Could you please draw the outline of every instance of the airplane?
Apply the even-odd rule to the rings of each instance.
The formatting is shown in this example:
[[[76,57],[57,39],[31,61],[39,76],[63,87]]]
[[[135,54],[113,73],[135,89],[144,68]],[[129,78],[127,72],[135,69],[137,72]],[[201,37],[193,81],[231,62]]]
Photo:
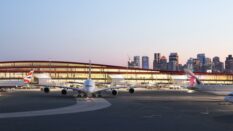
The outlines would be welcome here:
[[[193,90],[202,91],[200,92],[205,92],[217,95],[222,95],[226,96],[224,97],[224,101],[233,103],[233,85],[227,85],[215,84],[207,85],[201,82],[199,78],[197,78],[193,72],[187,69],[184,69],[185,73],[189,76],[189,86],[186,88]]]
[[[83,86],[79,88],[72,87],[66,86],[56,84],[54,85],[52,84],[38,85],[43,87],[43,91],[46,93],[49,93],[51,87],[57,87],[62,89],[61,92],[62,95],[66,95],[69,89],[70,90],[77,92],[78,95],[76,96],[81,97],[90,97],[88,96],[97,97],[101,97],[103,92],[106,92],[111,91],[111,94],[115,96],[118,94],[118,89],[128,89],[129,93],[132,94],[135,92],[134,88],[136,87],[130,86],[116,86],[101,88],[97,88],[96,85],[95,81],[91,79],[91,63],[89,66],[89,74],[87,79],[83,82]]]
[[[2,90],[12,88],[23,87],[29,85],[32,80],[34,71],[33,70],[28,73],[27,74],[23,79],[24,80],[1,80],[0,83],[0,90],[4,91]]]
[[[224,97],[224,101],[228,102],[233,103],[233,92],[231,92],[231,93]]]

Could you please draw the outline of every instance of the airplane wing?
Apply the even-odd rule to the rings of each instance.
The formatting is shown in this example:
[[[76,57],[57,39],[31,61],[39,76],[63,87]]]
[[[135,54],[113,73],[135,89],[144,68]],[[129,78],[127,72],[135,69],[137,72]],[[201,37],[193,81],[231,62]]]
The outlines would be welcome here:
[[[99,85],[100,85],[109,84],[110,86],[111,82],[97,82],[94,84]],[[84,82],[68,82],[66,83],[73,84],[84,84]]]
[[[109,87],[101,88],[96,90],[95,93],[105,91],[112,90],[119,89],[123,88],[125,89],[129,88],[124,86],[121,86],[117,87]]]
[[[74,91],[78,91],[81,92],[86,93],[84,89],[82,87],[78,88],[65,86],[57,85],[38,85],[36,86],[49,87],[55,87],[63,89],[69,89]]]
[[[85,84],[82,82],[68,82],[66,83],[73,84]]]
[[[134,86],[112,86],[114,87],[109,87],[97,89],[95,92],[96,93],[104,91],[106,91],[110,90],[111,91],[119,89],[129,89],[130,94],[131,93],[134,93],[134,89],[136,88],[140,88],[142,87]]]
[[[86,91],[82,88],[69,87],[65,86],[56,86],[56,87],[64,89],[69,89],[74,91],[86,93]]]

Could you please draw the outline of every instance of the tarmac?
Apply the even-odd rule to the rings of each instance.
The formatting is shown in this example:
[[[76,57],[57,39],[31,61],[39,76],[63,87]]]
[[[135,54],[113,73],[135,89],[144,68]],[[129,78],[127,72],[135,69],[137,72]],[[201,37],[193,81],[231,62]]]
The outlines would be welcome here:
[[[61,95],[57,90],[48,94],[35,90],[27,91],[29,90],[17,91],[0,93],[0,131],[48,131],[52,130],[57,131],[86,131],[93,130],[97,131],[101,130],[112,131],[127,130],[164,131],[169,131],[173,130],[178,131],[217,131],[221,130],[228,131],[233,131],[233,104],[223,102],[224,96],[218,96],[210,94],[197,92],[191,93],[187,93],[186,91],[172,90],[136,90],[135,94],[130,94],[124,91],[120,91],[118,96],[113,96],[110,94],[104,95],[103,98],[77,98],[71,93],[66,96]]]

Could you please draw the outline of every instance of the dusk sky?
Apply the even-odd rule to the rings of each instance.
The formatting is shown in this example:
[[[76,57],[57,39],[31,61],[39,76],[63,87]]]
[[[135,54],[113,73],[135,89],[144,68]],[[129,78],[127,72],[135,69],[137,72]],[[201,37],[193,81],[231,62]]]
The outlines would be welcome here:
[[[178,52],[181,63],[185,63],[189,57],[196,57],[196,53],[206,53],[207,57],[220,56],[222,61],[225,61],[225,57],[229,54],[233,54],[233,0],[0,0],[0,61],[11,60],[59,60],[83,62],[88,62],[90,58],[93,63],[126,66],[127,62],[128,56],[132,57],[135,55],[146,55],[150,57],[150,64],[153,60],[153,53],[158,52],[167,57],[170,52]]]

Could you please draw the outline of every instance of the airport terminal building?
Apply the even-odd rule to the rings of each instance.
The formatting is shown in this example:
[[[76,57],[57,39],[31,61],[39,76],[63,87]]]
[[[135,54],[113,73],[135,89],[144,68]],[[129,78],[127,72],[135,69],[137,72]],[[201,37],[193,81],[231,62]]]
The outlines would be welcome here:
[[[0,64],[0,80],[21,80],[29,71],[33,70],[37,73],[49,73],[52,79],[63,82],[79,82],[84,80],[88,78],[89,68],[89,63],[74,62],[56,61],[2,61]],[[117,66],[97,64],[91,64],[91,76],[93,80],[100,82],[111,82],[111,77],[109,76],[115,75],[119,75],[123,77],[125,81],[131,82],[146,83],[156,83],[167,84],[171,83],[175,80],[187,81],[187,77],[184,72],[177,72],[159,71],[140,69]],[[201,80],[206,84],[233,84],[233,74],[213,73],[196,73]]]

